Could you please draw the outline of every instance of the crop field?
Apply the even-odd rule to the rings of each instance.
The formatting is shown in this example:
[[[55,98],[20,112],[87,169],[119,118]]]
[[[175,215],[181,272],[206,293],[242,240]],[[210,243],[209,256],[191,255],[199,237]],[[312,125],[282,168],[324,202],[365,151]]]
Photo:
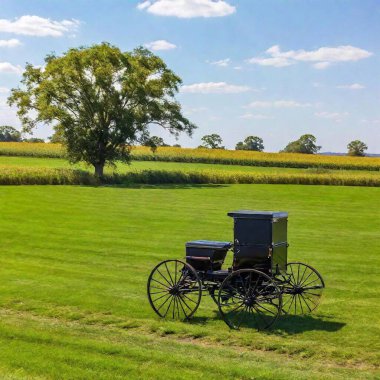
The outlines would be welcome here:
[[[352,170],[313,168],[308,169],[230,165],[212,164],[151,161],[133,161],[131,165],[119,164],[114,168],[106,168],[104,181],[109,184],[142,183],[148,183],[152,184],[159,183],[219,183],[223,184],[240,183],[309,184],[364,186],[380,186],[380,171],[368,170]],[[18,157],[0,156],[0,184],[6,185],[19,184],[97,184],[96,180],[92,174],[92,168],[84,165],[70,165],[66,160],[57,158]]]
[[[317,168],[363,170],[380,170],[380,158],[314,155],[282,153],[267,153],[247,151],[240,151],[213,149],[197,149],[166,147],[158,148],[156,152],[147,147],[135,147],[132,151],[133,160],[148,161],[164,161],[175,162],[220,164],[231,165],[266,166],[270,167]],[[34,143],[0,143],[0,156],[22,156],[41,157],[60,158],[64,157],[65,153],[64,149],[58,144]]]
[[[380,255],[378,236],[380,228],[380,212],[377,206],[380,196],[380,189],[367,187],[276,185],[182,185],[177,184],[126,187],[56,186],[0,186],[0,277],[0,378],[5,379],[180,379],[379,379],[380,347],[380,308],[378,300]],[[232,332],[220,318],[215,305],[205,296],[192,322],[172,322],[158,319],[150,308],[146,295],[146,281],[152,267],[162,259],[184,257],[184,242],[194,239],[232,240],[232,221],[225,213],[235,209],[273,209],[289,211],[289,259],[303,261],[317,268],[325,278],[326,288],[320,308],[313,315],[302,317],[283,317],[272,331],[260,332],[246,328]]]

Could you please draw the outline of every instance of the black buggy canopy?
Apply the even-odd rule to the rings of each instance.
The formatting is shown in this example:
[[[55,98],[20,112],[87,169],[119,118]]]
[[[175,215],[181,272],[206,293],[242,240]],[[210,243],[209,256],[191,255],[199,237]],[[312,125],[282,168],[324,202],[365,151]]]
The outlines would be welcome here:
[[[236,211],[228,212],[228,216],[235,218],[259,219],[276,219],[285,218],[289,217],[287,212],[277,211],[266,211],[246,210],[240,210]]]

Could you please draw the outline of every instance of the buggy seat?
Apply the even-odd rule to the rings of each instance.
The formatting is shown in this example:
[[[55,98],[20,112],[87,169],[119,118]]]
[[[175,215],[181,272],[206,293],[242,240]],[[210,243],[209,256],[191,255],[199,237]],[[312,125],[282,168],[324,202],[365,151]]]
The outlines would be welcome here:
[[[220,270],[225,259],[227,252],[233,245],[229,242],[212,241],[204,240],[198,240],[194,241],[186,242],[186,259],[187,263],[193,266],[197,270],[207,271],[210,270]]]

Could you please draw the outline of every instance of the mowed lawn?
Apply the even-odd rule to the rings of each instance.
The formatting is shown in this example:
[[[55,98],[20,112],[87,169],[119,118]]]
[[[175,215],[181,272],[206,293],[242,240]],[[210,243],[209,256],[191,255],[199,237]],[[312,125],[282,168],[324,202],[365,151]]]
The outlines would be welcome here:
[[[378,378],[380,322],[379,289],[380,248],[379,243],[380,219],[380,188],[281,185],[155,186],[144,187],[0,186],[0,378],[5,379],[265,379],[329,379]],[[232,220],[226,216],[227,212],[236,209],[283,210],[289,212],[289,226],[290,260],[299,260],[316,267],[325,278],[326,288],[320,308],[312,316],[282,318],[272,331],[260,332],[250,329],[231,331],[220,318],[215,305],[206,296],[191,323],[164,321],[156,317],[150,308],[146,295],[146,281],[152,268],[161,260],[168,258],[183,258],[185,241],[195,239],[232,240]]]

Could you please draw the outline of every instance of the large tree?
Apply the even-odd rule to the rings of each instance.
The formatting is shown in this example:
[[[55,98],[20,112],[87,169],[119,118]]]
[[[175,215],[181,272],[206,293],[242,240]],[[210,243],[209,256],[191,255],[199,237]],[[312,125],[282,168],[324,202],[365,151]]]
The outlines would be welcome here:
[[[203,148],[220,149],[224,149],[225,147],[221,145],[223,141],[220,135],[216,134],[209,134],[211,135],[206,135],[202,137],[201,142],[202,140],[202,145],[199,146],[199,148]]]
[[[21,133],[13,127],[5,125],[4,126],[0,126],[0,142],[20,142],[22,139]]]
[[[368,146],[363,142],[359,140],[353,140],[355,141],[351,141],[347,146],[348,151],[348,155],[353,156],[365,156],[365,150],[369,149],[368,148]]]
[[[321,146],[316,145],[316,137],[310,134],[306,134],[301,136],[298,140],[290,142],[284,149],[282,152],[291,153],[295,153],[314,154],[318,152],[321,148]]]
[[[10,105],[17,105],[24,132],[30,132],[38,123],[51,124],[61,135],[71,162],[83,161],[94,166],[96,175],[102,176],[105,165],[120,161],[128,162],[130,158],[130,149],[133,144],[149,136],[149,125],[157,124],[177,136],[181,131],[191,135],[195,125],[182,115],[180,104],[174,99],[182,80],[168,68],[163,60],[144,48],[138,48],[130,52],[123,52],[118,48],[107,43],[71,49],[60,57],[53,54],[46,56],[44,69],[27,64],[23,75],[22,88],[13,89],[8,100]]]
[[[263,139],[259,137],[255,136],[247,136],[249,137],[245,138],[244,142],[238,142],[236,145],[235,149],[238,150],[245,150],[260,151],[260,152],[264,150]]]

